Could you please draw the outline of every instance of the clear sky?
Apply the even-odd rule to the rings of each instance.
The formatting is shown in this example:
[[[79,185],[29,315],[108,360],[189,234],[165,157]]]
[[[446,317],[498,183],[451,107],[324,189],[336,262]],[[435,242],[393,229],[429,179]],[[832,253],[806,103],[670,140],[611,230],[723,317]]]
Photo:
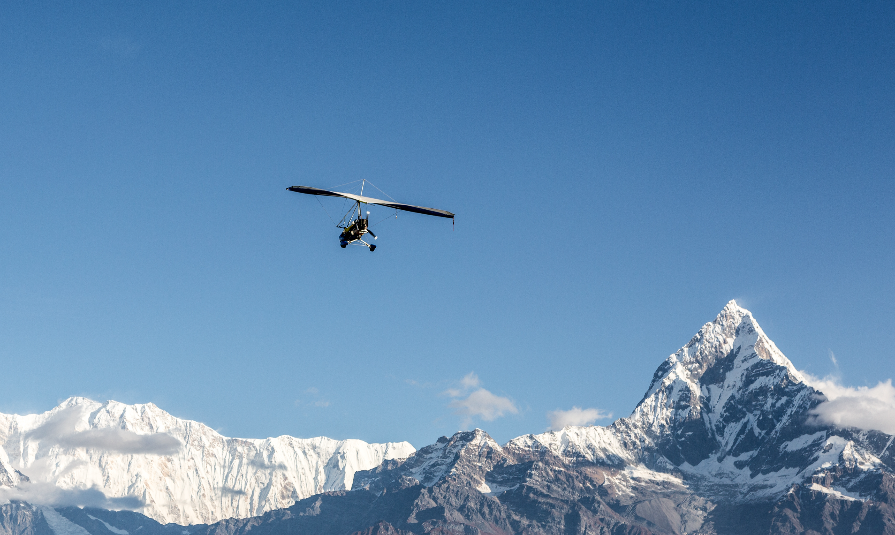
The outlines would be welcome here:
[[[640,400],[656,367],[733,299],[749,310],[796,367],[819,376],[837,373],[845,385],[870,386],[895,375],[895,3],[889,2],[436,2],[9,2],[0,8],[0,412],[43,412],[71,395],[157,405],[177,416],[201,421],[231,437],[324,436],[380,441],[410,440],[417,448],[465,427],[484,427],[499,441],[547,429],[549,413],[580,407],[626,416]],[[457,221],[406,213],[378,225],[377,251],[338,247],[338,231],[329,220],[341,203],[287,192],[287,185],[330,186],[366,178],[398,201],[451,210]]]

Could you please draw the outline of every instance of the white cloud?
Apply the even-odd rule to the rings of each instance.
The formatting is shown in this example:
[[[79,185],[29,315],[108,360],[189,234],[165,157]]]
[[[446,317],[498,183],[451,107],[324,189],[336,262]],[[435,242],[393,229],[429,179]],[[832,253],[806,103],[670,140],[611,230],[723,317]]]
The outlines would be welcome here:
[[[456,399],[450,403],[450,406],[455,408],[459,414],[469,417],[474,417],[478,416],[487,421],[491,421],[507,413],[518,414],[518,409],[512,401],[508,398],[498,396],[485,389],[481,388],[469,394],[469,396],[463,399]]]
[[[574,407],[568,411],[556,410],[548,413],[548,418],[550,422],[549,430],[560,430],[567,426],[580,426],[589,425],[599,419],[610,418],[613,414],[594,408],[583,409],[579,407]]]
[[[473,372],[471,372],[465,376],[461,380],[461,384],[464,388],[469,389],[478,387],[481,383],[479,377]]]
[[[71,448],[92,448],[126,454],[142,454],[171,455],[177,453],[182,445],[175,437],[165,433],[158,433],[141,435],[131,431],[118,428],[105,428],[76,431],[76,426],[81,417],[81,408],[71,407],[58,412],[49,419],[45,423],[26,434],[24,439],[48,442]]]
[[[224,486],[223,485],[220,489],[222,495],[227,497],[238,496],[243,496],[247,495],[246,491]]]
[[[450,388],[443,393],[453,398],[449,406],[454,408],[456,413],[465,417],[463,427],[468,427],[473,418],[480,418],[486,421],[492,421],[507,414],[517,414],[519,411],[513,401],[506,397],[498,396],[487,390],[480,387],[481,381],[475,373],[471,372],[460,380],[460,388]]]
[[[140,497],[130,496],[115,498],[109,498],[97,487],[87,489],[69,488],[62,488],[51,482],[22,482],[16,487],[8,487],[0,488],[0,503],[12,500],[22,501],[34,504],[61,507],[67,506],[90,507],[115,510],[127,509],[136,510],[146,505]]]
[[[869,430],[876,430],[895,435],[895,390],[890,379],[871,387],[850,387],[842,385],[837,377],[828,376],[820,379],[802,371],[808,384],[824,394],[827,400],[818,405],[812,412],[813,417],[820,423],[844,427],[853,427]]]
[[[283,463],[278,462],[276,463],[273,462],[269,463],[263,459],[254,458],[248,461],[250,465],[260,469],[269,470],[287,470],[287,466]]]

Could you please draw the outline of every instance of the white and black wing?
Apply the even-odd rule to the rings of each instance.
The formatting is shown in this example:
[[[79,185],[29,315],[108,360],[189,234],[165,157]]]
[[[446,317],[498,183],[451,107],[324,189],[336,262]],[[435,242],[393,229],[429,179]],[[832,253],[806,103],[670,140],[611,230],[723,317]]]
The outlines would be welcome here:
[[[447,211],[443,210],[400,203],[345,193],[337,192],[306,186],[292,186],[286,189],[295,192],[313,195],[341,197],[351,199],[366,204],[379,205],[406,211],[428,215],[450,218],[454,218],[455,214]]]

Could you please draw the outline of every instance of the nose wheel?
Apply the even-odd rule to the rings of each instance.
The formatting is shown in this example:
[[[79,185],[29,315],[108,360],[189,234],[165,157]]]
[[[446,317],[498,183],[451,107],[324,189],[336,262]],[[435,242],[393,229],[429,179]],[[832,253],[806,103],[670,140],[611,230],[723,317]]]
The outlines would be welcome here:
[[[376,248],[376,245],[370,245],[369,249],[372,253]]]

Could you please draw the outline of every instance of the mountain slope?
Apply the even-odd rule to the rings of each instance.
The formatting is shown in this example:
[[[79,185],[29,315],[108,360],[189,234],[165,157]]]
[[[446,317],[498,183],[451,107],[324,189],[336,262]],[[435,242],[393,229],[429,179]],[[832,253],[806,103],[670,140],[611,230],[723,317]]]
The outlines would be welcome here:
[[[383,460],[405,457],[415,451],[409,443],[368,444],[358,440],[334,440],[323,437],[303,439],[286,436],[264,439],[240,439],[224,437],[201,423],[175,418],[152,404],[128,405],[112,401],[100,403],[83,398],[70,398],[54,409],[39,415],[0,415],[0,485],[15,486],[15,491],[7,490],[6,496],[25,500],[70,503],[102,507],[136,509],[161,522],[185,524],[210,523],[224,518],[253,516],[291,505],[297,500],[322,492],[350,488],[355,471],[378,466]],[[31,483],[21,483],[15,469],[30,477]]]

